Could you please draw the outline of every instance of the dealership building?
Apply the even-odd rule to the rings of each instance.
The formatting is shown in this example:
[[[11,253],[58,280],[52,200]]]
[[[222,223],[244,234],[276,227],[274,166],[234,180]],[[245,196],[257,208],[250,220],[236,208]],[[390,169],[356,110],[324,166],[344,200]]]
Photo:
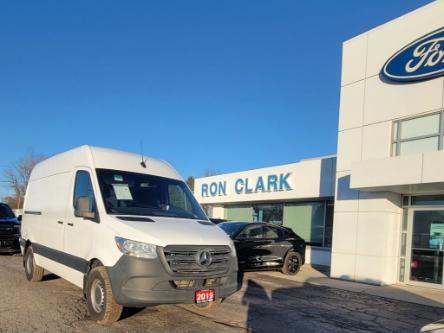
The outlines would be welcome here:
[[[444,196],[444,1],[436,1],[351,39],[343,42],[342,69],[337,155],[303,160],[296,163],[195,179],[195,194],[200,203],[208,206],[209,216],[231,220],[260,221],[283,225],[291,228],[307,241],[307,263],[330,266],[330,275],[334,277],[382,285],[403,283],[443,289]]]

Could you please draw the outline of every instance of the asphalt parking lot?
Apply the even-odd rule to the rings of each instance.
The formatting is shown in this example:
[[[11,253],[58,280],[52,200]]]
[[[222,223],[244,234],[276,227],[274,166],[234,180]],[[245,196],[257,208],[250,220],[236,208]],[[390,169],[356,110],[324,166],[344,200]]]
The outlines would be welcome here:
[[[246,273],[241,291],[230,297],[219,308],[205,312],[199,312],[188,306],[165,305],[143,309],[128,309],[124,314],[124,318],[110,327],[104,328],[88,320],[85,303],[80,289],[53,275],[47,275],[44,281],[36,283],[30,283],[25,279],[20,256],[0,256],[0,332],[243,332],[418,332],[421,327],[444,317],[444,309],[403,302],[326,287],[300,283],[270,276],[262,273]]]

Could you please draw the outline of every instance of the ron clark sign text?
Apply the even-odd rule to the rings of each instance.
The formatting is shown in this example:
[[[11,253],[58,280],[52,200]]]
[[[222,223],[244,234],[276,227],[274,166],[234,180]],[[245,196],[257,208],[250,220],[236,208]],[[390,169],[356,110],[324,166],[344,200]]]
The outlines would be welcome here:
[[[274,174],[266,176],[260,176],[254,181],[247,177],[243,178],[237,178],[234,183],[234,190],[236,194],[245,194],[262,192],[266,192],[287,191],[292,189],[287,181],[292,172],[287,172],[289,173]],[[201,197],[218,196],[227,196],[227,180],[224,181],[217,181],[209,183],[205,183],[201,185]]]

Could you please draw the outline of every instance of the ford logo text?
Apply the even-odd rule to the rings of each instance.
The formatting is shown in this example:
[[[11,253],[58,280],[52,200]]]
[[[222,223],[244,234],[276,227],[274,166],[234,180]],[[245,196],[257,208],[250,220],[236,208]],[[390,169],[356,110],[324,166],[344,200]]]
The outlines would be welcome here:
[[[391,57],[384,65],[382,71],[382,75],[387,79],[392,81],[403,82],[426,80],[439,76],[444,75],[444,28],[441,28],[418,39],[406,46]]]

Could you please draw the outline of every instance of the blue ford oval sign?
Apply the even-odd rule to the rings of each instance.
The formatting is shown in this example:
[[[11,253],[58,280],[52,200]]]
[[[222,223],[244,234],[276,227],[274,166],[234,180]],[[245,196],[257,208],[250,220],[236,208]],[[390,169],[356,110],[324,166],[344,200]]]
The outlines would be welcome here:
[[[383,76],[391,81],[404,82],[424,80],[436,77],[444,74],[444,28],[441,28],[414,41],[393,55],[384,65],[382,71]]]

